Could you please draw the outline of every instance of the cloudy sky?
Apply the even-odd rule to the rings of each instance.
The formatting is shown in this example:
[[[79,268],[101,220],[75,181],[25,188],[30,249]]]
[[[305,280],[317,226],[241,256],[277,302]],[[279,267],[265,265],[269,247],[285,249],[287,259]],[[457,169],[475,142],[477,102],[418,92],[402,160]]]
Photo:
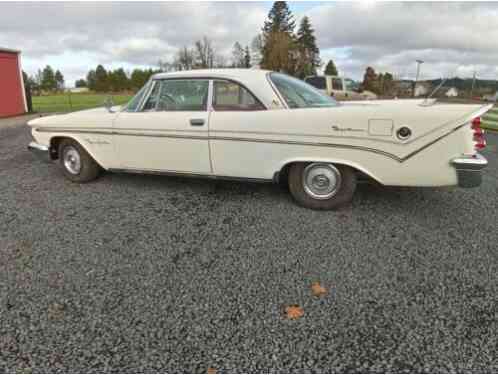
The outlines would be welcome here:
[[[73,3],[69,2],[47,3],[0,3],[0,47],[22,50],[23,67],[30,74],[48,63],[64,73],[68,85],[72,85],[75,79],[84,77],[89,69],[100,63],[109,68],[123,67],[128,70],[134,67],[156,66],[158,59],[169,60],[182,45],[189,45],[206,34],[213,42],[218,52],[228,56],[235,40],[246,46],[259,31],[273,2],[155,2]],[[479,78],[498,79],[498,3],[381,3],[370,1],[348,2],[308,2],[289,2],[297,22],[304,15],[309,16],[314,27],[323,62],[333,58],[341,74],[357,79],[361,77],[367,65],[371,65],[378,71],[389,71],[400,77],[414,78],[416,70],[415,59],[424,60],[421,76],[427,78],[454,76],[470,77],[475,69]]]

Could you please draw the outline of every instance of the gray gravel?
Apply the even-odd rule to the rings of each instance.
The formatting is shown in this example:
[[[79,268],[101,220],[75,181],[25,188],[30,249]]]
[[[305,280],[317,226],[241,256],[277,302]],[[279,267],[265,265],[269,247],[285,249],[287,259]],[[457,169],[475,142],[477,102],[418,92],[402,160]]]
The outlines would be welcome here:
[[[479,189],[403,189],[361,185],[351,206],[337,212],[317,212],[298,207],[287,193],[272,185],[211,181],[173,177],[107,174],[92,184],[80,185],[66,181],[57,166],[39,162],[25,148],[30,139],[26,125],[0,127],[0,372],[206,372],[209,367],[225,372],[497,372],[498,270],[498,135],[487,135],[490,146],[485,153],[491,162]],[[283,309],[293,303],[304,307],[304,317],[293,321],[283,318]],[[310,285],[318,281],[329,291],[319,299],[311,294]]]

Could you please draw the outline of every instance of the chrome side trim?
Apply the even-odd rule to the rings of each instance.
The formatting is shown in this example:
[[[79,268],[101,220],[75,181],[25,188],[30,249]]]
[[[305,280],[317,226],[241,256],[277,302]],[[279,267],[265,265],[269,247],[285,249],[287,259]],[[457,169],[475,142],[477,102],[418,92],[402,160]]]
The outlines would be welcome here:
[[[183,177],[202,178],[216,179],[238,181],[248,181],[262,183],[271,183],[274,181],[272,179],[252,178],[239,177],[207,174],[180,171],[168,170],[145,169],[125,168],[112,168],[107,171],[118,173],[148,174]]]
[[[478,153],[472,155],[465,155],[455,158],[451,160],[451,164],[454,165],[457,170],[481,170],[486,167],[488,163],[485,157]]]

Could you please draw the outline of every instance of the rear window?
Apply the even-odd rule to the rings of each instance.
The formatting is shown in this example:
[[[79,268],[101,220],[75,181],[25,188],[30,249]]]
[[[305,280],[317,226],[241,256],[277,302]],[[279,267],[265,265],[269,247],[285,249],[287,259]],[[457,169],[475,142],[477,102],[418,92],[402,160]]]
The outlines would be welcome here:
[[[333,90],[336,90],[343,91],[343,86],[342,79],[338,78],[332,78],[332,86]]]
[[[318,77],[309,77],[305,79],[305,83],[306,82],[311,85],[318,89],[325,90],[326,88],[326,78],[324,77],[320,77],[316,76]]]

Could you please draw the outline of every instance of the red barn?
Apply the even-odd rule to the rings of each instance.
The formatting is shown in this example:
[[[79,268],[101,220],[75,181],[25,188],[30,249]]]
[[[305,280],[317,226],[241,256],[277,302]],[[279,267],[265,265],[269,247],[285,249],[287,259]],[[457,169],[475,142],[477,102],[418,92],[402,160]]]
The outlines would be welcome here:
[[[0,118],[22,114],[27,112],[27,108],[21,67],[20,62],[20,52],[18,51],[2,48],[0,46]]]

